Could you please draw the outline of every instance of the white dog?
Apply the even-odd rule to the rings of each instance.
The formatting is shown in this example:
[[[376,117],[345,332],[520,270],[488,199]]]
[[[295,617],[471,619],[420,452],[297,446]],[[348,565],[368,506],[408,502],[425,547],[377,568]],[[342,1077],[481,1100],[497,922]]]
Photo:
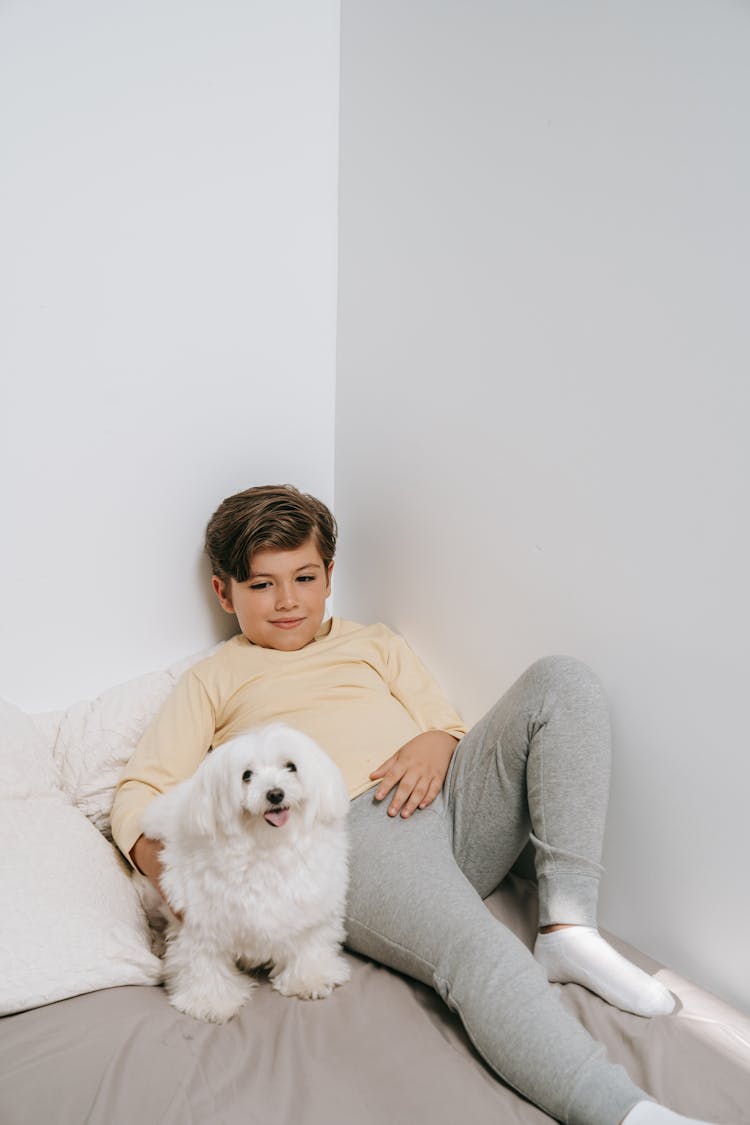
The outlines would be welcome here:
[[[307,736],[279,723],[239,736],[210,752],[192,777],[156,799],[147,808],[142,822],[146,836],[164,841],[162,886],[179,918],[165,907],[167,922],[164,979],[172,1005],[198,1019],[222,1023],[236,1014],[257,982],[244,970],[268,965],[273,987],[284,995],[315,999],[324,997],[349,978],[349,967],[341,952],[348,872],[346,826],[349,799],[343,776],[333,761]]]

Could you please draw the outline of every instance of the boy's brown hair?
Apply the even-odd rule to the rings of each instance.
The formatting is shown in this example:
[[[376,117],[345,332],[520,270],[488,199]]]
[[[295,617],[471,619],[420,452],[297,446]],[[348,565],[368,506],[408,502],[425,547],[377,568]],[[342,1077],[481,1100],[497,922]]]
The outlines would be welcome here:
[[[206,528],[205,547],[211,563],[213,573],[226,583],[230,577],[239,582],[248,581],[253,553],[265,549],[297,549],[312,535],[327,570],[334,557],[337,533],[336,521],[328,508],[322,502],[290,485],[268,485],[253,487],[226,498],[213,514]]]

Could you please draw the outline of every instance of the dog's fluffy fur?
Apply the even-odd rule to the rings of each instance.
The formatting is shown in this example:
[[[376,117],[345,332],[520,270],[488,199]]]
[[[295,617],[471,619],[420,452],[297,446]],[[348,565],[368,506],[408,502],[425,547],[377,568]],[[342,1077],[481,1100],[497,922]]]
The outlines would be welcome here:
[[[209,753],[194,775],[148,805],[143,821],[145,835],[164,841],[162,885],[178,918],[168,910],[163,976],[172,1005],[199,1019],[222,1023],[236,1014],[257,982],[245,970],[268,966],[273,987],[283,995],[320,999],[349,978],[349,967],[341,951],[347,880],[346,818],[350,800],[339,768],[310,738],[284,725],[275,724],[237,737]],[[152,887],[151,910],[159,897]]]

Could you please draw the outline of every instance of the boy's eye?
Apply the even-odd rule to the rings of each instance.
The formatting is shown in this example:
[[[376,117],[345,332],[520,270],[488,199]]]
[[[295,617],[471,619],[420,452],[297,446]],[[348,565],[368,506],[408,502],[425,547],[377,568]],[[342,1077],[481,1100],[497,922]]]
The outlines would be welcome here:
[[[297,772],[297,768],[295,764],[291,761],[286,763],[286,767],[285,768],[291,772]]]
[[[315,577],[314,575],[304,575],[298,577],[298,581],[303,582],[309,582],[314,581]]]
[[[250,769],[246,769],[242,775],[242,781],[247,784],[252,778],[252,772]]]
[[[271,584],[267,582],[260,582],[258,583],[253,583],[249,586],[251,590],[263,590],[267,588]]]

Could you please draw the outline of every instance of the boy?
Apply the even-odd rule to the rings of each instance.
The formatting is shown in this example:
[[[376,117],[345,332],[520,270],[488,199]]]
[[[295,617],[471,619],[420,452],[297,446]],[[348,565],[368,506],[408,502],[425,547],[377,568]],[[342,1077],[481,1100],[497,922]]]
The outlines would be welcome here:
[[[236,616],[242,631],[211,657],[189,670],[141,741],[118,786],[112,816],[114,839],[136,866],[159,886],[159,844],[140,833],[141,814],[152,797],[191,775],[210,748],[251,727],[282,719],[313,737],[341,768],[350,788],[351,884],[346,922],[350,947],[431,985],[461,1017],[473,1042],[499,1075],[555,1118],[583,1125],[632,1125],[685,1120],[652,1103],[560,1004],[548,980],[577,980],[619,1007],[642,1015],[667,1014],[675,1003],[666,989],[621,957],[597,934],[595,917],[609,770],[609,726],[599,683],[583,665],[566,658],[549,658],[534,664],[468,734],[459,717],[403,640],[382,625],[362,626],[336,618],[324,620],[335,555],[336,524],[325,504],[287,485],[247,489],[223,502],[209,521],[206,537],[214,590],[223,610]],[[541,925],[534,956],[488,912],[482,901],[509,871],[530,835],[535,845]]]
[[[255,488],[225,500],[207,527],[206,546],[213,569],[212,586],[224,611],[237,616],[241,631],[215,655],[187,672],[155,722],[145,734],[119,783],[112,814],[113,832],[118,845],[140,870],[158,883],[158,845],[139,834],[140,815],[151,798],[193,773],[209,748],[223,743],[241,730],[282,719],[303,730],[322,745],[342,769],[353,798],[372,787],[380,776],[379,798],[397,782],[398,786],[388,812],[408,817],[420,803],[424,806],[440,791],[454,748],[466,729],[404,642],[382,626],[365,628],[335,619],[323,622],[326,599],[330,593],[336,538],[335,520],[323,504],[292,489],[269,487]],[[392,761],[382,762],[384,750],[396,752]],[[275,653],[289,654],[286,662]],[[346,682],[339,681],[345,667]]]

